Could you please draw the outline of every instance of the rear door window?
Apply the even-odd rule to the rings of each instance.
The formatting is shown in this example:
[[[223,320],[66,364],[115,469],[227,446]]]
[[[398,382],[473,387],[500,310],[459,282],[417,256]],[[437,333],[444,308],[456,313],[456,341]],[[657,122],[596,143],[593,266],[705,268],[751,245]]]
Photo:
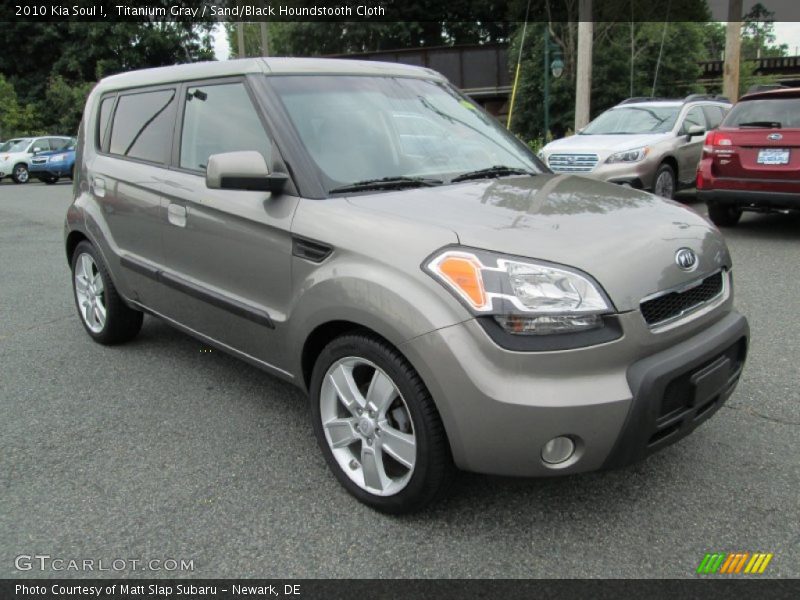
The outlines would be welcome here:
[[[180,160],[180,168],[202,171],[206,168],[209,156],[215,154],[238,151],[258,151],[270,163],[271,143],[243,82],[191,86],[187,90],[181,137]]]
[[[175,89],[120,95],[111,128],[109,150],[111,154],[162,164],[167,162],[170,154],[176,103],[175,99],[176,93]]]

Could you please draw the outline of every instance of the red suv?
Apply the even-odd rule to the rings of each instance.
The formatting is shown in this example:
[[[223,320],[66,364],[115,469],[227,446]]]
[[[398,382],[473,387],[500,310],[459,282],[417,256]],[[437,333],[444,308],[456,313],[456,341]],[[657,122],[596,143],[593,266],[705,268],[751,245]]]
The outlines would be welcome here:
[[[743,210],[766,211],[800,209],[800,88],[779,88],[744,95],[730,111],[718,129],[708,133],[697,172],[696,182],[698,197],[707,203],[710,218],[717,226],[734,226],[739,220]]]

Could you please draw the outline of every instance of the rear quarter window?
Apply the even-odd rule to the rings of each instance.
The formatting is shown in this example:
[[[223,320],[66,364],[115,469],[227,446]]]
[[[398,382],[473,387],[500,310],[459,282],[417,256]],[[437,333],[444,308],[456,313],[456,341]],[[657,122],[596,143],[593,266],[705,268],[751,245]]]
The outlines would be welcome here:
[[[171,141],[175,115],[176,97],[176,89],[154,91],[120,95],[113,118],[110,135],[109,153],[116,155],[162,164],[167,162],[171,151]]]
[[[115,96],[105,97],[101,102],[99,109],[98,122],[96,134],[96,142],[98,147],[103,149],[107,148],[105,143],[109,120],[113,106]]]

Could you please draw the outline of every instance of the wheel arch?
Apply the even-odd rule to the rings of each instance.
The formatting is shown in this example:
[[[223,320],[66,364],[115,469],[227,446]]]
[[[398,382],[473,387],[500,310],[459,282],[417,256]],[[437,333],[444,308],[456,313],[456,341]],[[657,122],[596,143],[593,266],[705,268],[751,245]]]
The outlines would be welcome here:
[[[667,155],[662,158],[656,171],[663,165],[666,164],[671,167],[674,173],[677,186],[680,181],[679,166],[677,159],[672,155]],[[655,178],[654,180],[654,186],[655,184]]]
[[[71,264],[73,255],[78,245],[81,242],[85,240],[91,242],[88,237],[81,232],[73,229],[67,236],[65,242],[65,247],[68,264]]]

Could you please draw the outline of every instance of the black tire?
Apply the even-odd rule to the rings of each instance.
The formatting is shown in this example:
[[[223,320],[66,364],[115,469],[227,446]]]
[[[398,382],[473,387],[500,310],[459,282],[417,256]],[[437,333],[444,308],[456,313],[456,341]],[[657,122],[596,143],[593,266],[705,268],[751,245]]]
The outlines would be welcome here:
[[[56,183],[59,179],[59,177],[55,176],[47,176],[40,179],[46,184],[51,185]]]
[[[107,268],[101,257],[92,244],[87,241],[82,241],[77,246],[71,258],[72,281],[73,295],[80,319],[86,331],[94,341],[106,345],[120,344],[132,340],[140,331],[143,320],[143,314],[129,307],[120,296],[112,281]],[[103,287],[103,300],[106,310],[105,322],[100,331],[92,331],[87,324],[81,313],[76,286],[76,266],[79,259],[84,253],[90,255],[102,279]]]
[[[12,171],[11,177],[15,184],[23,184],[28,183],[30,177],[27,165],[23,163],[18,163],[20,164],[15,165]]]
[[[719,227],[733,227],[738,223],[742,215],[742,209],[733,206],[721,204],[708,204],[708,210],[709,216],[712,222]]]
[[[330,468],[343,487],[359,501],[381,512],[392,514],[399,514],[415,512],[439,499],[448,492],[455,472],[448,440],[438,412],[428,390],[415,370],[397,350],[375,335],[353,333],[344,335],[332,341],[323,349],[314,366],[310,387],[311,409],[313,428],[320,448]],[[346,357],[354,357],[366,359],[381,369],[393,382],[402,396],[408,409],[416,439],[416,460],[412,474],[405,487],[393,495],[383,496],[371,493],[358,485],[345,473],[335,458],[324,433],[320,400],[323,379],[331,366],[337,361]]]
[[[677,186],[677,181],[675,172],[671,166],[666,163],[662,163],[657,170],[653,180],[653,193],[662,197],[670,199],[674,198],[675,193]],[[664,187],[660,182],[663,178],[668,178],[669,183]]]

